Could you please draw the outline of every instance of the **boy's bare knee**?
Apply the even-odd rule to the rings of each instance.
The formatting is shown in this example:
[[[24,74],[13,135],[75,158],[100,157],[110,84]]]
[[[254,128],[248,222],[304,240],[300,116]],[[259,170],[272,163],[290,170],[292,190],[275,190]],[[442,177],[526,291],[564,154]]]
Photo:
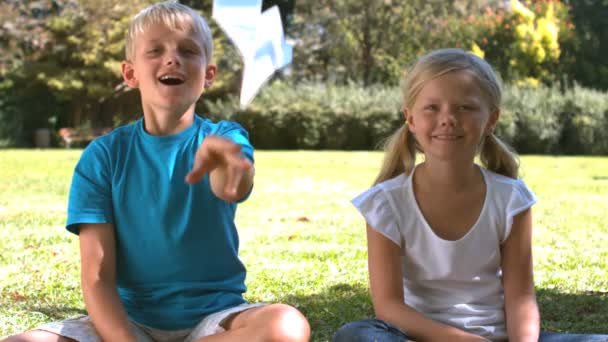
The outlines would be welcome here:
[[[8,337],[7,339],[0,341],[1,342],[77,342],[75,341],[46,331],[40,330],[33,330],[24,333]]]
[[[310,337],[310,327],[308,322],[304,316],[296,309],[288,305],[282,304],[274,304],[269,307],[270,312],[268,313],[273,316],[268,326],[267,335],[268,341],[297,342],[301,342],[308,341]]]

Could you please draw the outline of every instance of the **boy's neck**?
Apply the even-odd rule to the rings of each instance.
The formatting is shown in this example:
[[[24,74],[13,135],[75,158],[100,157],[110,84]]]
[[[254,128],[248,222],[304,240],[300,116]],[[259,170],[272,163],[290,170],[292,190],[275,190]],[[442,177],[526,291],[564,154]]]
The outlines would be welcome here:
[[[184,112],[181,113],[177,112],[165,111],[156,109],[144,108],[144,128],[147,133],[154,136],[166,136],[176,134],[186,129],[192,125],[194,120],[194,104]]]

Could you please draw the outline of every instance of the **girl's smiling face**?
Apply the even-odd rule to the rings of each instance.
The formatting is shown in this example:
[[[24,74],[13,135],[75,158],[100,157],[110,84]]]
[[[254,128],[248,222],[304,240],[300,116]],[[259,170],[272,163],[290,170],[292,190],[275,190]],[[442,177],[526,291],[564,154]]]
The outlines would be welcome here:
[[[418,94],[412,106],[404,111],[409,129],[415,136],[418,143],[424,152],[426,159],[435,158],[442,160],[450,159],[465,160],[473,160],[483,137],[491,132],[499,116],[499,111],[492,111],[475,77],[469,72],[465,70],[453,71],[427,81]]]

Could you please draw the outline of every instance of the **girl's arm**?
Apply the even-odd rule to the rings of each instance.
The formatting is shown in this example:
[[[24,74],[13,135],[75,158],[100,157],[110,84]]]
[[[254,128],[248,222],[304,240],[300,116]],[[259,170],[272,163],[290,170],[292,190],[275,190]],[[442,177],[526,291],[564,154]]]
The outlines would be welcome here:
[[[487,341],[485,338],[471,334],[457,328],[437,322],[426,317],[404,303],[403,282],[400,262],[401,252],[400,247],[368,225],[367,229],[368,249],[368,261],[371,295],[375,313],[377,317],[398,327],[409,337],[417,341]]]
[[[503,280],[507,330],[510,341],[538,341],[540,326],[540,317],[535,295],[533,279],[532,244],[532,216],[530,208],[515,217],[510,235],[501,247]]]
[[[97,331],[104,341],[136,341],[135,337],[131,331],[126,312],[119,298],[116,286],[116,267],[114,226],[110,224],[81,224],[79,231],[81,262],[81,279],[85,304],[87,310]]]

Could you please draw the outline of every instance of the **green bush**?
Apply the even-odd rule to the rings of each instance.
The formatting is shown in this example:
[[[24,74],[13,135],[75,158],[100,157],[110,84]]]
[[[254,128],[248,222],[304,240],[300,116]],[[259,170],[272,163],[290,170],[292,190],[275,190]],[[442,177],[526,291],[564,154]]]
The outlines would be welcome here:
[[[268,149],[326,149],[357,150],[368,149],[378,144],[380,140],[389,135],[403,119],[399,113],[400,103],[398,90],[393,87],[376,86],[364,87],[353,84],[342,86],[318,83],[302,83],[297,85],[278,81],[268,87],[244,110],[239,109],[237,100],[233,97],[226,100],[203,101],[199,112],[206,113],[213,119],[229,119],[237,121],[250,132],[252,142],[257,148]]]
[[[214,120],[225,119],[238,121],[250,132],[252,144],[261,149],[309,149],[362,150],[373,149],[403,123],[400,95],[397,87],[373,86],[367,88],[353,83],[343,86],[319,83],[292,84],[278,81],[265,88],[246,109],[240,109],[236,98],[232,97],[226,100],[202,101],[199,111]],[[506,85],[501,117],[497,129],[497,134],[521,154],[608,154],[608,93],[590,90],[579,86],[563,91],[556,87],[541,86],[537,87]]]
[[[560,150],[556,152],[562,154],[574,154],[597,155],[608,154],[608,97],[606,93],[582,88],[580,86],[576,86],[565,93],[565,105],[560,118],[563,124],[561,139],[559,144]]]
[[[539,153],[543,154],[552,153],[558,150],[558,144],[563,124],[559,119],[565,104],[565,98],[557,87],[527,87],[507,86],[504,93],[503,112],[512,126],[511,134],[504,138],[520,153]]]
[[[0,148],[3,148],[19,146],[21,142],[23,122],[20,116],[12,114],[10,110],[0,104]]]

